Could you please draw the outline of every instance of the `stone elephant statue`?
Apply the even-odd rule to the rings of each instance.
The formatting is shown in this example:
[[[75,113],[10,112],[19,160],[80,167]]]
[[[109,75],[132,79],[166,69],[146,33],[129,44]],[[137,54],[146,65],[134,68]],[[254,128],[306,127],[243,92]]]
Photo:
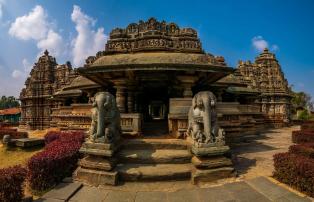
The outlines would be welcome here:
[[[224,134],[223,130],[218,127],[217,119],[216,106],[217,101],[215,96],[212,92],[208,91],[201,91],[194,96],[192,100],[192,105],[190,108],[188,118],[189,122],[188,123],[188,130],[187,132],[189,136],[191,136],[194,141],[198,143],[206,143],[204,144],[212,143],[221,142],[221,139]]]
[[[92,120],[90,132],[90,140],[94,142],[101,142],[110,143],[119,138],[121,133],[120,118],[120,114],[116,104],[115,97],[108,92],[97,92],[94,97],[92,112]]]

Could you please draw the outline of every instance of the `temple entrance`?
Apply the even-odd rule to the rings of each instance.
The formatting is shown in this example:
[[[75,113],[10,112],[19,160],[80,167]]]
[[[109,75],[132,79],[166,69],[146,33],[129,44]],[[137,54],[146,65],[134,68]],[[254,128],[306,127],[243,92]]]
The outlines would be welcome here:
[[[152,87],[147,87],[145,88],[144,89],[144,93],[145,97],[143,97],[143,112],[144,118],[143,129],[143,133],[144,137],[154,137],[159,138],[168,136],[168,126],[167,119],[169,104],[169,97],[167,88],[159,87],[160,88]]]

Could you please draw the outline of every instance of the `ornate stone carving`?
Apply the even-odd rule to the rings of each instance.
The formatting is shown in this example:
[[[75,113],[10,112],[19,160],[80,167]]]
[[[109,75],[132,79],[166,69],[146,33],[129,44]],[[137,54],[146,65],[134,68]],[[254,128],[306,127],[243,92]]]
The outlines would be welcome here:
[[[275,122],[281,120],[279,121],[289,122],[290,114],[289,108],[291,96],[290,93],[287,80],[285,78],[280,65],[276,58],[275,54],[269,52],[267,48],[255,59],[254,64],[250,61],[240,61],[237,68],[236,73],[242,82],[250,87],[259,91],[260,92],[260,96],[256,103],[260,106],[262,112],[266,113],[269,119]],[[285,110],[281,110],[283,106],[287,106]]]
[[[215,145],[225,145],[224,136],[224,131],[218,127],[216,110],[215,109],[217,101],[215,96],[212,92],[208,91],[203,91],[198,93],[193,97],[192,101],[192,105],[189,111],[189,117],[188,115],[189,123],[187,134],[193,139],[196,146]]]
[[[49,52],[46,50],[43,55],[39,57],[38,62],[34,64],[33,68],[30,72],[29,76],[25,82],[25,88],[22,89],[20,96],[22,112],[21,116],[20,127],[24,127],[30,129],[44,129],[50,127],[51,118],[50,114],[50,110],[58,104],[56,102],[50,99],[53,94],[71,82],[76,74],[69,62],[65,64],[58,65],[55,58],[49,55]]]
[[[184,28],[180,29],[179,26],[174,23],[170,23],[168,24],[164,21],[160,22],[153,18],[149,18],[147,22],[141,21],[138,23],[132,23],[128,25],[125,29],[119,28],[114,28],[110,34],[110,38],[107,43],[105,52],[102,54],[115,53],[119,53],[136,52],[150,50],[158,50],[173,51],[186,52],[201,53],[203,52],[200,41],[197,36],[197,32],[191,28]]]
[[[90,133],[90,139],[92,142],[96,142],[111,143],[118,139],[119,139],[121,133],[120,122],[120,114],[116,104],[115,97],[108,92],[97,92],[94,98],[92,113],[92,121]]]

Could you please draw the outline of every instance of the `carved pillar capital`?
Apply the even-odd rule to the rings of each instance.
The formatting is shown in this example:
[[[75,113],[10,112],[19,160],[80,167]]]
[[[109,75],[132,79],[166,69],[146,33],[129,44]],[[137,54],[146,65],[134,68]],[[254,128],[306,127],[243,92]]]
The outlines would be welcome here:
[[[181,76],[177,76],[178,79],[181,83],[183,87],[183,97],[193,97],[193,95],[192,88],[195,82],[195,78],[193,76],[183,75]]]

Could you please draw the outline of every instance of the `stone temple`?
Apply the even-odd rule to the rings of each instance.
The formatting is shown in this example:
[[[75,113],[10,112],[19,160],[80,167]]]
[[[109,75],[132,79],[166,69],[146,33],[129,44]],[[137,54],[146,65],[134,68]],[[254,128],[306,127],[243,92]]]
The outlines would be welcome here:
[[[84,66],[73,70],[70,64],[58,65],[53,57],[47,51],[38,60],[25,83],[26,87],[22,91],[20,97],[22,108],[21,127],[28,129],[41,129],[56,127],[66,130],[89,130],[93,119],[92,109],[100,92],[106,92],[105,96],[113,95],[119,113],[122,140],[112,143],[85,143],[81,151],[87,156],[80,162],[80,166],[76,173],[77,178],[93,184],[116,184],[118,178],[126,181],[138,180],[191,178],[194,183],[205,179],[209,180],[232,175],[233,169],[227,144],[238,141],[245,137],[270,127],[282,127],[290,123],[290,92],[287,81],[275,56],[266,49],[256,58],[254,63],[240,61],[237,68],[229,67],[222,56],[215,56],[204,51],[196,31],[191,28],[181,28],[175,23],[160,22],[153,18],[129,24],[126,28],[117,28],[112,31],[105,47],[93,56],[88,57]],[[206,123],[217,128],[217,134],[211,142],[204,143],[204,138],[196,138],[200,134],[206,134]],[[209,102],[211,107],[206,115],[200,115],[200,119],[191,118],[190,113],[204,110],[201,106]],[[191,130],[194,135],[189,135],[191,120],[196,123]],[[226,136],[218,143],[218,137]],[[150,174],[156,171],[156,175]]]

